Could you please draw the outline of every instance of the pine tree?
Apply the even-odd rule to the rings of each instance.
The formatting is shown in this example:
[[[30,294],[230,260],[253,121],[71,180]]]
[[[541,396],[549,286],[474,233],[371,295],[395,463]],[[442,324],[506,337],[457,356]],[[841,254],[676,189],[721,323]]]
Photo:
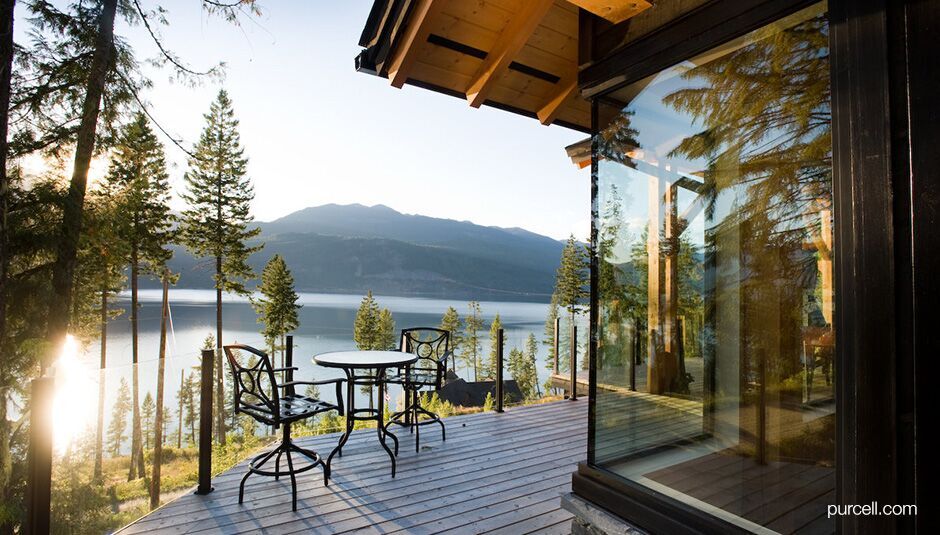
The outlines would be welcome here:
[[[141,427],[143,438],[144,449],[150,449],[152,440],[155,422],[154,418],[156,406],[154,400],[149,391],[144,396],[141,407]]]
[[[118,237],[118,228],[124,216],[117,202],[96,189],[90,197],[86,209],[86,231],[82,237],[83,244],[80,249],[78,279],[80,281],[78,294],[89,293],[87,297],[77,298],[77,303],[94,304],[93,309],[88,311],[90,323],[97,321],[100,351],[97,420],[95,440],[93,478],[96,482],[101,480],[104,448],[105,396],[107,389],[107,337],[109,320],[123,313],[121,309],[113,307],[109,301],[123,289],[126,280],[124,273],[126,254],[123,242]]]
[[[586,288],[589,265],[585,250],[576,241],[572,234],[567,241],[562,253],[560,265],[556,273],[556,282],[555,293],[558,297],[558,304],[567,310],[572,321],[578,313],[583,310],[583,300],[589,295]]]
[[[475,301],[471,301],[468,305],[469,311],[465,319],[464,324],[465,329],[463,337],[462,358],[467,368],[473,370],[473,376],[475,382],[479,380],[480,372],[480,358],[481,344],[479,336],[479,332],[484,326],[481,309],[479,303]]]
[[[224,399],[222,352],[222,293],[229,292],[247,295],[246,281],[255,275],[247,262],[251,254],[260,250],[262,245],[249,246],[248,242],[259,234],[260,228],[248,228],[251,222],[250,207],[254,194],[250,181],[246,176],[248,162],[241,146],[237,120],[227,93],[221,89],[205,117],[206,125],[194,149],[185,178],[187,190],[182,196],[189,206],[184,212],[181,229],[184,245],[197,256],[209,257],[214,261],[216,297],[216,341],[219,358],[216,359],[216,399]],[[225,424],[223,411],[216,410],[216,433],[221,444],[225,444]]]
[[[262,333],[270,349],[272,356],[278,348],[282,351],[281,362],[283,366],[284,360],[285,340],[286,334],[299,326],[298,311],[302,306],[297,305],[298,296],[294,289],[294,279],[281,255],[274,255],[267,264],[262,272],[261,283],[257,288],[262,297],[253,301],[253,305],[259,316],[258,321],[264,325]]]
[[[163,147],[149,126],[147,117],[139,112],[121,133],[108,174],[102,186],[103,194],[115,200],[123,217],[124,224],[118,226],[118,239],[124,244],[130,269],[131,301],[131,338],[133,415],[131,461],[128,480],[144,475],[144,463],[139,405],[139,378],[137,365],[139,356],[138,315],[138,281],[142,272],[161,276],[172,253],[167,247],[173,237],[172,226],[174,219],[169,207],[170,194]]]
[[[549,307],[544,327],[544,336],[542,343],[548,347],[548,357],[546,360],[546,368],[553,372],[555,368],[557,356],[555,350],[555,327],[556,321],[559,317],[559,310],[557,293],[553,293]]]
[[[458,349],[463,345],[462,327],[462,323],[457,310],[453,307],[449,307],[441,319],[440,328],[449,332],[450,339],[449,341],[452,354],[451,359],[451,371],[456,373],[456,362],[459,357]]]
[[[122,377],[119,385],[117,397],[113,406],[111,422],[108,429],[108,447],[109,451],[113,457],[120,455],[121,446],[126,439],[127,416],[131,408],[131,403],[129,389],[126,380]]]
[[[525,399],[530,399],[535,397],[535,382],[532,377],[526,360],[526,354],[517,348],[513,347],[509,353],[507,367],[511,375],[516,382]]]
[[[534,334],[530,333],[527,339],[525,348],[523,366],[521,370],[522,380],[525,387],[523,391],[529,399],[541,396],[538,383],[538,374],[536,365],[537,359],[538,343]]]
[[[561,261],[556,274],[556,282],[554,294],[558,296],[558,305],[568,312],[566,330],[564,335],[568,340],[569,355],[571,342],[570,338],[571,326],[576,324],[576,317],[584,308],[583,300],[589,295],[587,290],[589,265],[586,251],[576,241],[573,235],[568,239],[562,252]],[[569,361],[570,357],[565,354],[560,347],[559,351],[564,354],[558,356],[560,364]],[[578,364],[569,362],[566,367]]]
[[[199,414],[198,407],[200,395],[199,392],[199,379],[196,375],[195,371],[191,371],[184,381],[184,387],[178,395],[181,395],[182,406],[184,407],[183,425],[189,429],[189,435],[188,442],[191,446],[196,444],[196,428],[199,423]]]
[[[395,328],[395,322],[391,312],[386,308],[380,308],[370,289],[362,300],[354,322],[354,341],[360,350],[391,350],[396,348],[398,344]],[[369,408],[373,407],[372,386],[363,386],[360,391],[369,396]]]
[[[396,348],[398,344],[395,329],[395,321],[389,309],[383,308],[380,313],[378,318],[377,325],[376,344],[374,349],[383,350],[392,350]]]
[[[377,344],[376,335],[378,331],[378,326],[380,311],[378,304],[374,298],[371,290],[369,290],[362,300],[356,314],[353,337],[358,349],[363,350],[372,350]]]
[[[482,368],[481,376],[486,380],[495,380],[497,372],[498,337],[498,332],[502,327],[501,320],[498,312],[491,323],[489,333],[490,349],[487,362]]]

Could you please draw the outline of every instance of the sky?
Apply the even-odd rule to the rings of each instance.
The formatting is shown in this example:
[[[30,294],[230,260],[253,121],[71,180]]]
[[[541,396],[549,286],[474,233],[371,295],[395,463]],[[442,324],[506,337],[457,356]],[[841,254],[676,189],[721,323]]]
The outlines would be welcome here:
[[[302,208],[329,203],[383,204],[404,212],[505,227],[520,227],[562,240],[572,233],[584,241],[588,238],[590,217],[590,178],[588,170],[578,170],[567,157],[563,147],[583,139],[586,135],[561,127],[540,125],[536,120],[489,108],[472,109],[464,100],[413,87],[392,88],[387,80],[354,71],[354,57],[359,53],[358,39],[372,3],[368,1],[261,1],[263,14],[237,27],[205,13],[197,0],[163,0],[169,25],[159,29],[165,45],[194,70],[204,70],[221,61],[226,63],[225,79],[192,87],[170,81],[170,71],[147,67],[155,86],[145,94],[155,118],[186,146],[195,142],[204,123],[202,117],[221,86],[227,89],[233,101],[255,191],[253,216],[267,222]],[[133,44],[140,60],[156,57],[156,49],[143,27],[118,22],[117,31]],[[185,154],[164,139],[170,163],[171,187],[182,192],[186,163]],[[173,209],[184,207],[175,194]],[[153,8],[155,0],[144,0],[140,4]]]

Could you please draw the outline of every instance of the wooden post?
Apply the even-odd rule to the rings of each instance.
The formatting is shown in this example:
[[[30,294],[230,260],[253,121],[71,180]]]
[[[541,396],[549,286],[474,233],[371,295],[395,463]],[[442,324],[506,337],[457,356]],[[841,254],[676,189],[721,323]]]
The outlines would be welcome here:
[[[24,532],[28,534],[45,534],[50,532],[50,514],[53,440],[52,415],[52,408],[54,396],[54,377],[44,376],[31,380],[30,439],[28,451],[28,469],[26,497],[27,513]]]
[[[211,479],[211,462],[213,419],[213,363],[215,356],[215,349],[206,349],[202,351],[201,374],[200,419],[199,446],[198,486],[195,494],[204,495],[212,492]]]
[[[571,333],[570,356],[570,381],[571,383],[569,399],[573,401],[577,400],[577,330],[574,320],[572,320]]]
[[[503,361],[504,331],[501,327],[497,333],[496,373],[496,412],[500,413],[504,412],[503,407],[503,399],[504,395],[503,388]]]

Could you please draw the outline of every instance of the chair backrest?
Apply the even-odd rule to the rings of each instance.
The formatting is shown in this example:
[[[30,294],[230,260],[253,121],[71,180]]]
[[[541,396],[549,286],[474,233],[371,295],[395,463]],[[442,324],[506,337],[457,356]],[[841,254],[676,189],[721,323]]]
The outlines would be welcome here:
[[[269,357],[266,353],[251,346],[237,344],[223,346],[233,377],[235,410],[248,415],[262,422],[277,425],[280,419],[278,383]],[[257,358],[240,363],[242,352],[248,353]],[[266,391],[267,387],[271,390]]]
[[[438,376],[437,384],[440,384],[446,372],[447,362],[451,356],[450,339],[450,332],[439,328],[421,327],[417,328],[402,329],[401,333],[399,350],[414,354],[420,358],[414,367],[419,368],[435,370]]]

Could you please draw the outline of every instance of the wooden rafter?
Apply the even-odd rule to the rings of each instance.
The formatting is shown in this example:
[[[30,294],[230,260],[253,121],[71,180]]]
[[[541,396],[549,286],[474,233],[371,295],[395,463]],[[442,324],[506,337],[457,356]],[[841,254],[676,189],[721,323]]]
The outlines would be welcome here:
[[[425,45],[431,30],[431,24],[443,4],[443,0],[418,0],[413,9],[411,20],[390,61],[387,71],[390,84],[397,88],[401,88],[407,80],[412,67],[417,59],[421,47]]]
[[[577,72],[575,68],[557,83],[558,89],[537,112],[538,119],[542,124],[547,125],[551,124],[556,118],[558,113],[571,96],[575,93],[577,85]]]
[[[494,83],[507,69],[514,57],[526,43],[554,2],[554,0],[527,0],[519,12],[515,14],[501,34],[483,62],[477,70],[465,92],[470,105],[476,108],[483,104]]]
[[[569,2],[585,10],[616,24],[628,19],[653,6],[648,0],[569,0]]]

